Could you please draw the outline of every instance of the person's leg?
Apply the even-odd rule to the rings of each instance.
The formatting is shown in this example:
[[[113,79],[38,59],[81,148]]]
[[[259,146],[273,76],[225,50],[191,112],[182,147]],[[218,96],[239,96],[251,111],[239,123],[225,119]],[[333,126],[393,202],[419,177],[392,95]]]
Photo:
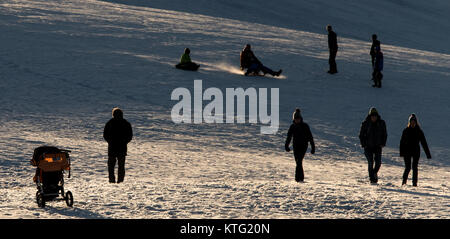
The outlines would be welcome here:
[[[245,74],[246,76],[252,73],[254,73],[258,74],[259,70],[259,64],[253,63],[252,63],[247,70]]]
[[[364,153],[368,162],[368,167],[369,177],[371,182],[374,182],[373,166],[373,162],[374,160],[373,155],[374,155],[372,151],[369,147],[366,147],[364,151]]]
[[[294,150],[294,154],[296,163],[295,180],[297,182],[303,182],[304,180],[304,175],[303,166],[302,164],[305,153],[303,150]]]
[[[407,182],[408,176],[411,169],[411,156],[404,156],[405,168],[403,175],[403,178],[402,185],[405,185]]]
[[[114,183],[115,181],[115,177],[114,170],[116,162],[116,157],[112,155],[109,155],[108,158],[108,167],[109,177],[109,181],[110,183]]]
[[[276,72],[275,72],[269,68],[263,65],[260,65],[260,69],[264,74],[268,74],[267,73],[273,76],[277,75],[276,74]]]
[[[336,59],[337,51],[333,50],[330,50],[330,57],[329,61],[330,67],[330,72],[333,73],[337,73],[337,67],[335,59]]]
[[[373,170],[375,182],[376,184],[378,181],[378,175],[377,175],[379,170],[381,166],[381,159],[382,149],[381,147],[377,147],[375,150],[375,154],[374,161],[375,161],[374,172]]]
[[[418,164],[420,156],[421,155],[415,155],[417,156],[413,156],[412,168],[413,172],[413,186],[417,186],[418,178]]]
[[[120,183],[124,181],[125,173],[125,162],[126,156],[119,156],[118,159],[118,179],[117,183]]]

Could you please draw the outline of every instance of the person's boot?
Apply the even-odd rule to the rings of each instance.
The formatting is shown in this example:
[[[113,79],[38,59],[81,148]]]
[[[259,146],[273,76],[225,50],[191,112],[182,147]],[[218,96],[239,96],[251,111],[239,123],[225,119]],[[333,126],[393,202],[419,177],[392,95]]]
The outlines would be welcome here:
[[[275,76],[280,76],[280,75],[282,72],[281,68],[279,71],[275,73]]]
[[[407,179],[403,179],[402,182],[402,186],[407,184]]]

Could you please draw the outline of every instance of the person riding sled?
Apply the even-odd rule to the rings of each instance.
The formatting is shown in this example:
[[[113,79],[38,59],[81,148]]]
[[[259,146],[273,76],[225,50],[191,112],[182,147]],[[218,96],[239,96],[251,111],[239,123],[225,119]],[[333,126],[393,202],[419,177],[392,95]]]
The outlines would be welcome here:
[[[273,76],[279,76],[282,72],[281,68],[278,72],[275,72],[262,64],[256,57],[252,51],[251,52],[251,48],[250,44],[247,44],[241,52],[240,55],[240,66],[243,71],[246,69],[245,75],[247,76],[250,74],[258,75],[260,71],[262,71],[264,75],[269,74]]]
[[[181,62],[176,65],[176,68],[185,70],[189,70],[194,71],[198,70],[198,69],[200,65],[197,64],[191,61],[190,54],[190,49],[185,47],[184,54],[182,54],[180,61]]]

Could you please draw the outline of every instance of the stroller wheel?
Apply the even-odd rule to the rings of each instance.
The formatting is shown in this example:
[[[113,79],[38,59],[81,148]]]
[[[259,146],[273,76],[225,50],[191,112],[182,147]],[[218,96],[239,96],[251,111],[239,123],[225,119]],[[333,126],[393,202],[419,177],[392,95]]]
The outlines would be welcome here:
[[[43,196],[39,191],[37,192],[36,193],[36,201],[39,207],[44,208],[45,206],[45,201]]]
[[[69,191],[67,191],[66,194],[65,199],[67,206],[72,207],[73,205],[73,196],[71,192]]]

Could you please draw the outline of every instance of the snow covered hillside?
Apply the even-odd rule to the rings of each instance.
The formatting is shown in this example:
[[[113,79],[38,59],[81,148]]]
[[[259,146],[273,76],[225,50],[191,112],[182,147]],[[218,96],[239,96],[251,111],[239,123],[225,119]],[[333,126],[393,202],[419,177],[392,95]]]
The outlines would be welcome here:
[[[450,218],[450,138],[448,122],[450,115],[450,49],[448,45],[450,21],[446,14],[450,9],[449,1],[378,1],[375,5],[370,1],[279,1],[260,4],[256,1],[218,1],[58,0],[10,0],[0,2],[0,157],[0,218]],[[194,79],[203,79],[203,88],[280,88],[280,129],[276,135],[260,135],[260,124],[174,124],[169,116],[175,101],[170,100],[171,91],[179,87],[193,88]],[[45,209],[38,209],[34,197],[36,190],[32,180],[34,169],[29,163],[34,148],[45,143],[72,150],[73,165],[72,178],[66,180],[66,188],[74,193],[74,208],[67,208],[63,202],[49,202]],[[107,177],[107,145],[101,134],[114,106],[122,107],[125,118],[133,124],[134,138],[129,146],[125,184],[109,184]],[[417,114],[428,141],[433,158],[429,160],[422,155],[419,167],[419,187],[400,187],[404,160],[397,155],[402,130],[411,112]],[[383,154],[378,186],[368,185],[367,164],[358,140],[359,126],[371,106],[375,106],[387,123],[388,142]],[[316,155],[306,155],[304,162],[306,184],[294,183],[295,162],[292,154],[284,152],[284,141],[295,107],[299,107],[316,140]],[[264,64],[274,69],[283,69],[283,78],[245,77],[239,73],[239,52],[247,42],[252,44],[252,49]],[[371,33],[378,33],[385,59],[383,89],[371,88],[370,39]],[[325,24],[332,24],[338,35],[339,51],[337,57],[338,75],[327,75],[328,55]],[[192,60],[202,65],[198,72],[179,71],[173,67],[185,47],[190,47]]]

